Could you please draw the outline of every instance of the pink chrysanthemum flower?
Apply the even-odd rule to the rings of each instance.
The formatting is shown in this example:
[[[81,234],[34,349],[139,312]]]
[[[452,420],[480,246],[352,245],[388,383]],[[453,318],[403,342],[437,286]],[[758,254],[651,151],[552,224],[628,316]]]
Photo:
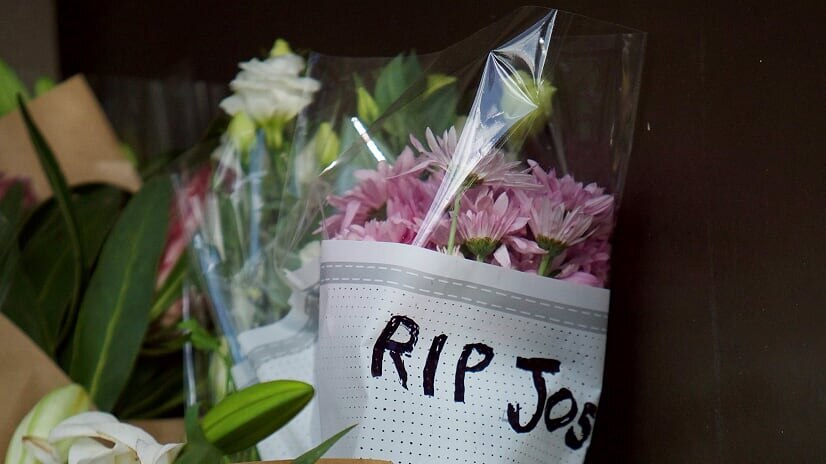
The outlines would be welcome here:
[[[488,190],[477,196],[472,207],[460,213],[458,219],[458,231],[460,239],[469,252],[475,256],[478,261],[484,261],[496,250],[504,236],[524,227],[527,222],[528,218],[520,215],[520,209],[510,207],[510,200],[507,193],[502,193],[494,199],[492,192]]]
[[[382,221],[378,220],[370,220],[362,225],[356,224],[351,224],[337,235],[335,239],[400,243],[407,244],[411,243],[416,233],[411,229],[410,224],[397,217]]]
[[[590,239],[571,247],[565,252],[565,256],[561,264],[560,271],[555,277],[565,280],[577,273],[586,273],[595,277],[598,286],[603,287],[607,283],[610,267],[610,253],[611,249],[609,241],[603,240],[596,240]]]
[[[584,213],[581,206],[571,211],[566,211],[564,204],[554,202],[546,198],[536,198],[533,203],[533,207],[528,223],[538,245],[549,253],[555,256],[568,247],[581,242],[587,238],[591,231],[592,216]]]
[[[397,206],[400,202],[408,201],[425,200],[421,198],[411,198],[411,192],[423,191],[417,176],[424,168],[417,169],[417,161],[412,149],[406,148],[393,165],[385,161],[379,162],[375,170],[371,169],[357,170],[354,175],[359,182],[357,186],[342,196],[328,196],[328,202],[340,211],[325,220],[322,229],[330,236],[334,236],[348,227],[352,224],[362,224],[371,219],[386,219],[392,212],[387,211],[394,199]]]
[[[582,185],[569,175],[558,177],[553,169],[546,171],[533,161],[528,161],[530,170],[522,172],[516,170],[519,163],[507,161],[504,154],[498,151],[492,153],[481,162],[455,199],[452,212],[443,214],[425,246],[451,255],[471,257],[507,268],[592,286],[603,287],[608,279],[610,248],[609,239],[613,229],[614,197],[595,184]],[[325,221],[322,228],[329,237],[340,239],[412,243],[433,202],[457,146],[456,130],[452,128],[439,137],[426,130],[427,147],[411,136],[413,149],[406,148],[393,165],[383,162],[378,164],[375,170],[361,170],[356,173],[358,184],[344,195],[331,197],[328,202],[338,211]]]
[[[546,191],[552,195],[558,195],[568,210],[572,210],[579,206],[584,206],[586,202],[590,202],[585,213],[595,216],[613,211],[613,195],[604,194],[604,189],[593,183],[583,186],[583,184],[575,181],[569,174],[559,178],[553,168],[546,172],[534,160],[527,160],[530,171],[537,183],[545,187]]]
[[[595,276],[591,274],[585,272],[581,272],[577,271],[565,277],[556,277],[561,280],[581,285],[585,285],[595,287],[602,287],[603,285],[599,279]]]
[[[471,187],[484,185],[532,189],[539,187],[531,174],[517,170],[521,163],[520,161],[507,161],[503,152],[497,150],[488,154],[479,162],[465,183],[466,187]],[[410,142],[419,153],[427,158],[426,165],[434,166],[444,173],[452,160],[457,144],[457,136],[455,127],[451,127],[440,137],[435,136],[429,127],[425,134],[428,145],[426,149],[420,141],[411,135]]]
[[[518,236],[520,234],[512,234],[504,237],[500,246],[493,254],[492,262],[506,269],[513,269],[522,272],[537,274],[542,257],[547,253],[540,248],[532,241]],[[518,246],[515,245],[520,241],[526,245]]]

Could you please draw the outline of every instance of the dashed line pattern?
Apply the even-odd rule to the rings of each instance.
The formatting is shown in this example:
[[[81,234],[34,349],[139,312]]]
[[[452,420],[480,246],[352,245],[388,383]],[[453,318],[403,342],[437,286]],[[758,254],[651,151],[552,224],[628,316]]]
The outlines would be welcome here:
[[[455,279],[449,279],[399,266],[388,266],[381,264],[338,262],[328,262],[321,265],[321,284],[367,283],[394,287],[421,294],[470,303],[486,308],[518,315],[536,320],[594,333],[605,334],[607,330],[607,313],[558,303],[553,301],[535,299],[519,294]],[[483,299],[471,298],[480,292],[487,294]]]

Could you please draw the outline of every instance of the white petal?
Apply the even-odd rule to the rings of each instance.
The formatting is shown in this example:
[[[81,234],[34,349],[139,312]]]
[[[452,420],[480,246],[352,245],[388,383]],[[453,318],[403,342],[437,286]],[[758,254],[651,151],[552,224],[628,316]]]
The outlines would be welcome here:
[[[71,417],[58,424],[50,433],[49,440],[52,444],[65,439],[82,437],[97,436],[96,427],[101,425],[118,423],[118,420],[110,414],[98,412],[86,412]]]
[[[139,427],[123,423],[118,423],[114,424],[107,424],[98,428],[99,437],[109,440],[116,443],[120,443],[134,450],[137,450],[137,445],[139,441],[157,445],[157,441],[149,434]]]
[[[493,254],[494,260],[502,267],[508,269],[512,267],[509,253],[507,248],[505,245],[501,245]]]
[[[143,430],[137,427],[127,424],[116,422],[105,422],[107,423],[75,424],[62,424],[55,428],[50,435],[49,441],[53,443],[70,438],[100,438],[126,447],[135,450],[139,440],[149,443],[157,444],[153,437]]]
[[[44,464],[61,464],[61,458],[56,448],[54,447],[45,439],[33,436],[23,436],[22,441],[24,446],[31,455],[38,461]]]
[[[138,440],[137,447],[137,453],[141,464],[171,464],[185,444],[178,443],[159,445],[156,443],[149,443]]]
[[[227,114],[233,115],[239,112],[243,111],[244,107],[243,100],[236,95],[232,95],[222,100],[219,105]]]
[[[91,438],[83,438],[77,440],[72,446],[69,451],[69,455],[68,464],[115,464],[116,462],[129,463],[137,463],[137,455],[131,450],[121,444],[116,444],[111,447],[105,445],[98,441]]]
[[[114,416],[108,413],[93,411],[88,411],[72,416],[61,423],[64,424],[88,424],[111,423],[115,423],[119,420]]]

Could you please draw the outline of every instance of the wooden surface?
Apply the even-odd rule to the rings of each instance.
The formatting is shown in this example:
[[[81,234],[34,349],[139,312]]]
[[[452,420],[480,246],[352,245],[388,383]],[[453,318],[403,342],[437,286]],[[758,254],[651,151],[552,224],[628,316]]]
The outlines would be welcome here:
[[[649,36],[635,145],[617,232],[605,385],[587,463],[620,462],[650,463],[819,462],[826,453],[826,402],[825,387],[826,265],[826,162],[824,158],[824,8],[822,2],[750,2],[750,6],[725,6],[706,0],[607,2],[559,0],[552,6],[646,30]],[[216,81],[227,80],[236,72],[235,62],[267,49],[276,35],[330,53],[391,54],[413,46],[424,51],[437,49],[477,29],[522,2],[457,0],[442,3],[328,2],[213,2],[147,0],[130,6],[99,1],[59,4],[63,72],[91,71],[163,77],[183,66],[195,77]]]
[[[388,461],[384,461],[365,459],[322,459],[317,462],[320,464],[393,464]],[[258,461],[261,463],[268,464],[289,464],[293,461]],[[251,462],[246,464],[252,464]]]

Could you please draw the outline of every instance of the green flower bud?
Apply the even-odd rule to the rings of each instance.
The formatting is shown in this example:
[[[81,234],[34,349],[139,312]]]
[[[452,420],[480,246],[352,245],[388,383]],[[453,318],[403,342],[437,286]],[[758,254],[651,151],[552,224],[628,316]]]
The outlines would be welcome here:
[[[227,129],[227,134],[237,149],[246,154],[250,149],[255,140],[255,136],[256,126],[253,120],[243,112],[237,112],[232,118]]]
[[[356,90],[357,96],[357,112],[362,122],[368,125],[374,122],[379,117],[379,109],[377,104],[368,91],[363,86],[358,86]]]
[[[270,52],[270,57],[274,57],[291,54],[293,53],[287,41],[279,38],[275,42]]]
[[[502,95],[501,106],[505,113],[517,114],[524,113],[523,106],[530,104],[534,105],[535,109],[523,117],[513,128],[516,138],[521,138],[539,129],[548,119],[552,113],[552,99],[557,89],[546,79],[540,79],[539,86],[530,74],[524,71],[519,71],[511,78],[521,87],[521,92],[507,91]]]
[[[313,141],[315,148],[316,156],[319,162],[319,165],[324,167],[328,166],[335,161],[339,153],[340,143],[339,138],[332,128],[332,124],[325,122],[320,124]]]
[[[91,410],[92,405],[90,397],[80,385],[71,384],[52,391],[43,397],[23,419],[20,423],[12,436],[6,455],[5,464],[37,464],[37,460],[24,445],[24,438],[38,442],[47,440],[52,429],[64,420],[77,414]],[[69,442],[57,447],[62,457],[67,455]]]
[[[206,413],[201,422],[204,435],[209,442],[227,455],[244,450],[278,430],[302,410],[310,401],[314,394],[313,387],[303,382],[287,380],[279,380],[252,385],[229,395]]]
[[[267,146],[273,149],[280,150],[284,143],[284,128],[292,117],[287,117],[277,114],[259,123],[264,133]]]

